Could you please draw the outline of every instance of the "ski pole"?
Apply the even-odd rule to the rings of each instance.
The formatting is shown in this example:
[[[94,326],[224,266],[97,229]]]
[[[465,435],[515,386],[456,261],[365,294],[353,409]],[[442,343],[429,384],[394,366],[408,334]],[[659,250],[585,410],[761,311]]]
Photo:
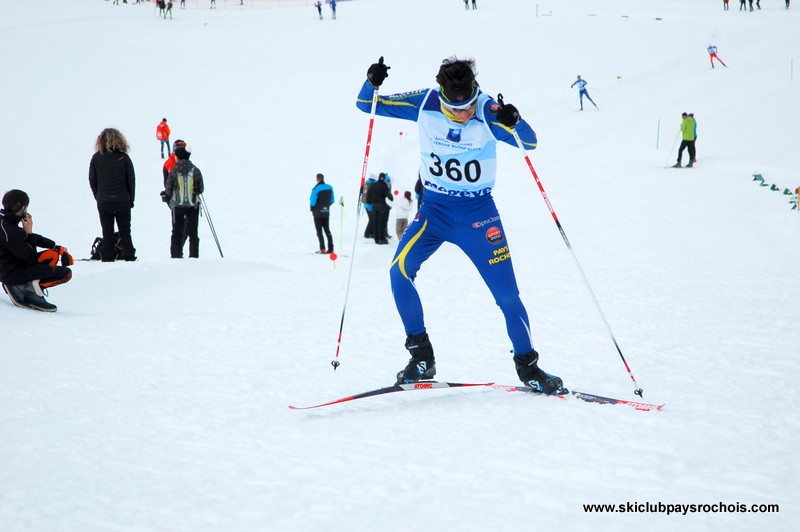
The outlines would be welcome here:
[[[358,237],[358,228],[362,203],[362,192],[366,179],[370,150],[378,97],[378,88],[375,88],[373,93],[367,137],[363,161],[357,205],[357,211],[353,244],[350,263],[347,280],[345,296],[336,347],[335,356],[331,363],[335,372],[340,364],[339,359],[344,321],[349,293],[355,255],[356,245]]]
[[[206,203],[202,194],[198,195],[200,201],[200,205],[202,210],[205,214],[206,218],[220,254],[221,258],[225,258],[224,257],[217,235],[207,207]]]
[[[621,359],[635,387],[634,394],[642,397],[643,391],[636,381],[613,333],[606,317],[582,267],[552,206],[549,199],[524,147],[518,133],[512,129],[512,133],[519,148],[535,181],[547,207],[559,231],[586,286]],[[502,94],[498,94],[498,102],[502,108],[504,104]]]
[[[674,149],[678,139],[681,133],[680,130],[676,133],[675,139],[666,159],[664,163],[665,167],[668,163],[670,159],[672,152]]]
[[[340,240],[339,249],[343,249],[343,231],[344,209],[344,201],[343,196],[340,196],[339,204],[340,208]]]

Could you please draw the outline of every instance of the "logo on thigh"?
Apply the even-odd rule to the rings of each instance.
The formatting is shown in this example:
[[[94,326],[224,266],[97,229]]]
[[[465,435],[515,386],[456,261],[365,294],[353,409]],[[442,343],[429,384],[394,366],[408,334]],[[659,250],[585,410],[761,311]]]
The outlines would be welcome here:
[[[504,236],[502,230],[496,226],[492,226],[486,231],[485,236],[488,242],[489,241],[491,244],[498,245],[504,242]]]

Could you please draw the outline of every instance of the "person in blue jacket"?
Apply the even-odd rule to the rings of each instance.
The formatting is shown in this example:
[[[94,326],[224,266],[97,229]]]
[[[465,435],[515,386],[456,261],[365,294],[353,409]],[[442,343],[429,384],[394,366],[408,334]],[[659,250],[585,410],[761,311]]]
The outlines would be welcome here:
[[[571,88],[577,85],[579,90],[580,110],[583,110],[583,99],[584,95],[597,109],[598,107],[589,95],[586,89],[587,82],[578,75],[576,80],[571,86]]]
[[[376,98],[376,115],[416,121],[420,130],[421,180],[424,190],[424,200],[417,215],[402,236],[390,267],[391,289],[406,333],[405,347],[412,354],[407,366],[397,374],[397,384],[410,383],[434,378],[436,372],[433,348],[426,331],[421,300],[414,281],[422,264],[446,241],[458,246],[473,262],[503,313],[514,354],[513,358],[520,380],[536,391],[549,394],[564,393],[562,380],[541,370],[538,365],[539,354],[533,348],[529,318],[519,295],[506,234],[491,193],[496,177],[496,146],[499,141],[516,147],[515,131],[526,149],[535,149],[537,142],[536,134],[514,106],[494,99],[482,92],[475,78],[475,60],[451,57],[443,61],[436,77],[438,87],[404,92],[386,96],[378,95],[378,89],[388,76],[388,68],[382,56],[378,62],[371,65],[357,98],[357,108],[369,113]]]
[[[315,228],[319,243],[319,253],[326,254],[331,254],[334,250],[332,235],[329,227],[330,207],[335,201],[333,188],[328,184],[324,182],[324,176],[321,172],[316,175],[316,184],[312,189],[310,199],[310,209],[313,215]],[[327,239],[328,245],[326,249],[324,237],[323,236],[323,231]]]

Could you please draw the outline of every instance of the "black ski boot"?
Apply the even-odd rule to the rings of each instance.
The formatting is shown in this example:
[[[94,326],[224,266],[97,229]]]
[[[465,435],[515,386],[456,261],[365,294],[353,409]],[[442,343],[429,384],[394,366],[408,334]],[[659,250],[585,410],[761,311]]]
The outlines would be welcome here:
[[[57,306],[46,301],[43,290],[41,288],[38,279],[25,284],[25,301],[30,308],[45,312],[57,312]]]
[[[540,393],[552,395],[560,395],[568,392],[563,386],[562,378],[547,373],[538,368],[538,354],[535,350],[530,353],[519,355],[513,357],[518,375],[521,381],[527,386]]]
[[[3,284],[3,288],[15,305],[22,308],[28,308],[46,312],[53,312],[57,311],[57,306],[50,303],[45,300],[44,293],[39,284],[39,279],[22,284],[12,286]]]
[[[412,356],[406,367],[397,374],[397,384],[413,383],[422,380],[432,380],[436,373],[434,355],[433,349],[428,337],[427,332],[415,335],[409,335],[405,343],[406,349],[410,352]]]
[[[25,301],[25,285],[6,285],[4,282],[2,285],[3,289],[8,296],[14,305],[21,308],[31,308]]]

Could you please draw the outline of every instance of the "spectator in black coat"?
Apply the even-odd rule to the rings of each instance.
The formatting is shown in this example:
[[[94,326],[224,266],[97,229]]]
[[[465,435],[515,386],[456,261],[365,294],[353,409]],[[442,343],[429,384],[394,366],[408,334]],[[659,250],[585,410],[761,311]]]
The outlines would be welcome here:
[[[50,312],[56,311],[57,307],[45,300],[42,289],[51,287],[68,282],[71,278],[72,274],[68,266],[74,263],[66,248],[58,245],[52,240],[33,232],[33,216],[27,212],[29,196],[23,190],[10,190],[3,196],[0,214],[0,280],[3,284],[3,288],[16,306]],[[44,251],[37,253],[37,248],[48,248]]]
[[[391,207],[387,202],[387,198],[391,203],[393,199],[387,180],[387,174],[380,172],[378,180],[370,186],[367,192],[367,202],[372,205],[375,220],[374,227],[374,239],[376,244],[388,244],[388,238],[387,229],[389,214]]]
[[[103,240],[101,252],[103,262],[110,262],[114,260],[114,232],[115,222],[120,235],[124,261],[136,260],[131,234],[131,211],[134,205],[135,195],[135,174],[132,162],[128,154],[129,146],[123,134],[114,128],[107,128],[100,133],[96,141],[96,152],[91,159],[89,171],[89,181],[92,192],[96,201],[100,219]]]

